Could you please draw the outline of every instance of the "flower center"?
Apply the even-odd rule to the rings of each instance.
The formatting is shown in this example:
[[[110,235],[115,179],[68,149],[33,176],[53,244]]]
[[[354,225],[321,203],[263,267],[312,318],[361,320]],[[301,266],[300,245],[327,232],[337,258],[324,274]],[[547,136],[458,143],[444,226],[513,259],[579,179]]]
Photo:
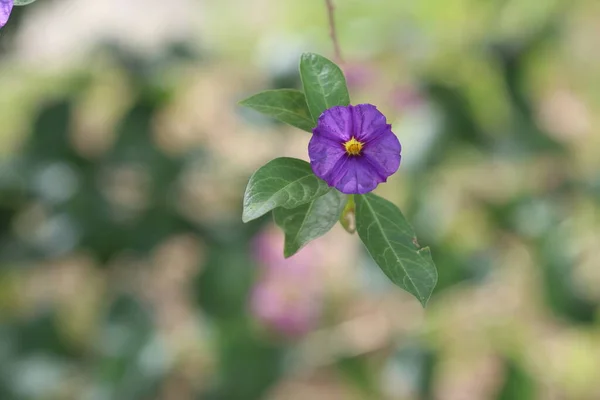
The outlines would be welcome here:
[[[361,142],[355,139],[355,137],[352,137],[351,139],[344,143],[345,151],[346,149],[347,154],[353,156],[360,155],[360,153],[362,149],[364,144]]]

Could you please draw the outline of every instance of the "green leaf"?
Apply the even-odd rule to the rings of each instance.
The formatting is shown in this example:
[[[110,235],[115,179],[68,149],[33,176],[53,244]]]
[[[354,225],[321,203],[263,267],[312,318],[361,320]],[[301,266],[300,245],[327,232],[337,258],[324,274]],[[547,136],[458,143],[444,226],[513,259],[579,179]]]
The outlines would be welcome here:
[[[315,176],[309,164],[305,161],[292,158],[277,158],[268,163],[253,174],[247,186],[244,198],[242,221],[247,222],[257,218],[278,207],[291,209],[307,203],[328,192],[330,188],[325,182]]]
[[[496,398],[498,400],[526,400],[538,398],[536,382],[526,369],[513,360],[507,359],[505,362],[505,381]]]
[[[248,98],[240,102],[240,104],[272,117],[278,120],[311,133],[315,125],[307,105],[305,95],[300,91],[292,89],[282,89],[278,90],[271,90],[262,92]]]
[[[363,395],[356,398],[370,399],[382,398],[383,394],[379,382],[379,374],[377,369],[373,368],[372,360],[369,354],[363,354],[356,356],[343,356],[336,361],[338,372],[344,377],[348,384],[357,389]]]
[[[22,6],[30,4],[36,1],[37,0],[14,0],[13,5],[16,6]]]
[[[276,224],[284,230],[285,236],[284,255],[286,258],[293,255],[311,241],[325,234],[335,225],[338,220],[346,202],[346,195],[343,194],[336,190],[331,190],[326,194],[313,200],[309,203],[293,209],[277,208],[273,213]]]
[[[424,308],[437,282],[437,272],[428,247],[420,248],[414,232],[398,208],[392,203],[374,194],[355,195],[356,209],[356,221],[358,234],[371,256],[387,276],[396,284],[416,296]]]
[[[305,53],[301,56],[300,67],[300,73],[308,107],[312,116],[315,121],[319,118],[323,111],[334,106],[347,106],[350,102],[349,95],[344,75],[338,66],[331,61],[319,55],[311,53]]]

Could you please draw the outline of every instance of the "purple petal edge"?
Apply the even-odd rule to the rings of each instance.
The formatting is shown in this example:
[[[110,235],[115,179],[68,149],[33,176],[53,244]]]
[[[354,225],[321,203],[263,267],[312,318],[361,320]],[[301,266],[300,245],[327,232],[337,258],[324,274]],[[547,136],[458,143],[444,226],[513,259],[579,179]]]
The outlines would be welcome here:
[[[13,0],[0,0],[0,28],[2,28],[7,23],[13,8]]]

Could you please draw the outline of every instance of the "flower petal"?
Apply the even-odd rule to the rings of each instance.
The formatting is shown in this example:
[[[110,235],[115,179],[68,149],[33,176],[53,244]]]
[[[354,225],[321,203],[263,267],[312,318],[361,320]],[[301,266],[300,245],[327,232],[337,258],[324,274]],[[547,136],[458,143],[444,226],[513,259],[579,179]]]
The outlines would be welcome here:
[[[317,127],[313,131],[313,136],[310,141],[308,150],[312,169],[315,175],[327,182],[331,186],[346,194],[363,194],[371,191],[376,188],[379,183],[383,182],[399,168],[401,158],[400,154],[401,148],[399,141],[387,123],[384,115],[379,112],[376,107],[368,104],[344,107],[338,106],[325,110],[319,119]],[[362,152],[347,154],[344,144],[353,137],[362,143]]]
[[[329,180],[334,172],[334,168],[345,156],[345,151],[343,145],[323,136],[314,134],[309,142],[308,151],[312,168],[315,175],[331,184]]]
[[[382,134],[366,144],[363,149],[362,153],[363,157],[381,173],[387,176],[391,175],[396,172],[399,167],[401,159],[401,146],[399,140],[390,129],[388,133]]]
[[[361,157],[348,157],[345,164],[333,183],[336,189],[345,194],[362,194],[367,193],[375,189],[379,183],[384,181],[386,178],[381,176],[376,169],[371,166]]]
[[[390,128],[391,126],[387,124],[385,116],[373,105],[369,104],[361,104],[354,106],[350,106],[352,111],[352,116],[353,134],[358,141],[365,142],[371,140],[382,133],[384,128]]]
[[[350,139],[352,134],[352,114],[349,107],[339,106],[335,106],[322,113],[318,120],[317,125],[313,130],[314,135],[322,136],[338,142],[344,142]]]
[[[11,13],[13,6],[13,0],[0,0],[0,28],[2,28],[7,22]]]

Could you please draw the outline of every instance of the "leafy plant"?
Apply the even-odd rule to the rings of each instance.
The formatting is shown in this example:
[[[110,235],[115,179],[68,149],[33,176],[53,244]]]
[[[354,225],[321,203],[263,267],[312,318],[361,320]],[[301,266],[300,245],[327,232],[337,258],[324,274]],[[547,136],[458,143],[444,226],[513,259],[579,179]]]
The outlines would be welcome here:
[[[391,281],[415,296],[425,307],[437,282],[437,273],[429,248],[420,246],[413,230],[400,211],[394,204],[370,192],[397,170],[400,162],[400,144],[382,115],[374,106],[366,104],[352,106],[344,75],[335,63],[317,54],[306,53],[301,56],[299,69],[304,91],[285,89],[264,91],[240,102],[240,104],[313,134],[309,148],[310,163],[295,158],[276,158],[257,170],[250,178],[244,197],[242,221],[249,222],[273,210],[275,223],[285,232],[284,256],[289,258],[311,241],[325,234],[339,221],[350,234],[354,231],[347,221],[354,217],[356,221],[356,231],[373,259]]]

